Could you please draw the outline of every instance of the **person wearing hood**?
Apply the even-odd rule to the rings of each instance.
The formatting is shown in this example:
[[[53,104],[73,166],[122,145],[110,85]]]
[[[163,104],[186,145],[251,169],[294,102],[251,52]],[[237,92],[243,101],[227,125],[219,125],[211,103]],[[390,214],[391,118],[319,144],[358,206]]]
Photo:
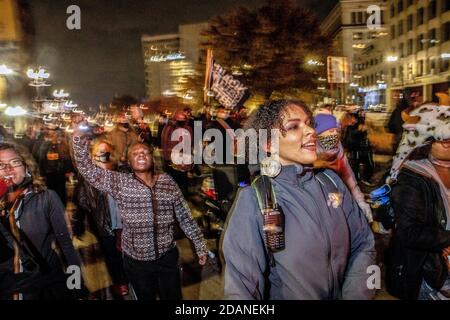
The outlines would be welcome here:
[[[445,300],[450,299],[449,261],[450,257],[450,100],[447,94],[438,93],[440,104],[426,104],[414,109],[407,109],[402,115],[405,121],[403,136],[399,146],[387,181],[392,187],[391,201],[395,214],[396,223],[388,257],[387,270],[387,282],[390,293],[402,299]]]
[[[314,119],[314,124],[316,132],[318,136],[318,142],[317,146],[318,158],[314,163],[314,166],[318,168],[327,168],[335,171],[346,185],[366,217],[369,224],[373,222],[372,212],[370,206],[365,200],[364,196],[359,187],[352,169],[344,152],[343,146],[340,141],[340,132],[338,123],[336,117],[330,114],[317,114]]]

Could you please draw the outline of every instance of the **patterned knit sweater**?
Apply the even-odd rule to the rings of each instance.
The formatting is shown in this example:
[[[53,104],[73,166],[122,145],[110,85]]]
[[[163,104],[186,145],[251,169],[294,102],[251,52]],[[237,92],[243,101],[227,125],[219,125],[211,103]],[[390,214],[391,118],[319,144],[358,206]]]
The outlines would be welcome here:
[[[168,174],[161,174],[152,189],[140,182],[134,174],[116,172],[103,169],[94,165],[89,156],[89,140],[83,137],[79,141],[73,140],[74,159],[79,172],[87,181],[96,188],[111,195],[116,200],[121,216],[123,225],[122,238],[122,246],[124,253],[135,260],[146,261],[156,260],[169,250],[175,246],[173,227],[177,220],[181,228],[189,239],[193,242],[197,255],[202,255],[207,253],[205,242],[200,229],[193,219],[188,205],[175,181]]]

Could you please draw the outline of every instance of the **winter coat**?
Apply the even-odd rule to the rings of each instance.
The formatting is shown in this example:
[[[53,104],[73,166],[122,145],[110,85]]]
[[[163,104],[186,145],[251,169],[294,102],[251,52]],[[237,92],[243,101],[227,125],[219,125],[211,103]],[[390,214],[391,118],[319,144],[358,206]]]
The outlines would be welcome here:
[[[367,281],[369,276],[368,267],[375,263],[374,237],[365,218],[351,194],[338,176],[330,170],[323,171],[336,187],[330,188],[326,181],[321,181],[312,170],[306,169],[299,165],[282,166],[282,172],[273,180],[277,201],[285,215],[285,250],[274,253],[275,267],[269,265],[264,243],[263,221],[255,191],[252,187],[246,187],[241,190],[233,207],[223,240],[223,251],[226,264],[225,269],[225,297],[230,299],[371,299],[375,292],[367,287]]]
[[[440,289],[448,275],[447,267],[441,256],[442,250],[450,245],[450,231],[446,230],[447,218],[439,186],[433,179],[426,177],[403,167],[397,179],[397,183],[393,186],[391,201],[395,214],[396,226],[387,257],[387,279],[388,289],[393,295],[405,299],[417,299],[422,281],[426,279],[427,283],[436,289]]]

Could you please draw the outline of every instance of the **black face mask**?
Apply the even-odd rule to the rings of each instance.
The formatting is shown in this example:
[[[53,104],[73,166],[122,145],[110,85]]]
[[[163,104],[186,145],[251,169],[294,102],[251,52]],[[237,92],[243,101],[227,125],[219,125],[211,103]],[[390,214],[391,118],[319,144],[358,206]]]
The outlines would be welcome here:
[[[187,122],[183,121],[177,121],[177,126],[181,127],[185,126],[185,123]]]
[[[102,153],[97,156],[94,157],[95,160],[102,163],[106,163],[109,162],[111,154],[110,152],[105,152],[107,153]]]
[[[129,129],[130,126],[129,123],[124,123],[120,125],[122,126],[122,127],[126,129]]]

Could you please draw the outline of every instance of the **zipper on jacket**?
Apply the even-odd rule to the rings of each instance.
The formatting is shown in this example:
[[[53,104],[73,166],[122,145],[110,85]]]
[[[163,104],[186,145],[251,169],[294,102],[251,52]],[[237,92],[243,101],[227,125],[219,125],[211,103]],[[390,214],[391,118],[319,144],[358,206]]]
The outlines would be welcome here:
[[[331,262],[331,241],[329,237],[329,235],[323,222],[322,217],[320,213],[320,208],[317,203],[315,199],[311,194],[305,187],[303,190],[310,196],[313,201],[313,202],[319,213],[319,221],[321,229],[323,229],[322,233],[325,233],[325,236],[327,245],[327,249],[328,253],[327,254],[328,262],[327,266],[328,270],[328,275],[329,281],[328,286],[329,290],[329,299],[331,299],[334,297],[330,296],[334,294],[334,275],[333,268]],[[330,272],[331,274],[331,280],[330,277]]]

